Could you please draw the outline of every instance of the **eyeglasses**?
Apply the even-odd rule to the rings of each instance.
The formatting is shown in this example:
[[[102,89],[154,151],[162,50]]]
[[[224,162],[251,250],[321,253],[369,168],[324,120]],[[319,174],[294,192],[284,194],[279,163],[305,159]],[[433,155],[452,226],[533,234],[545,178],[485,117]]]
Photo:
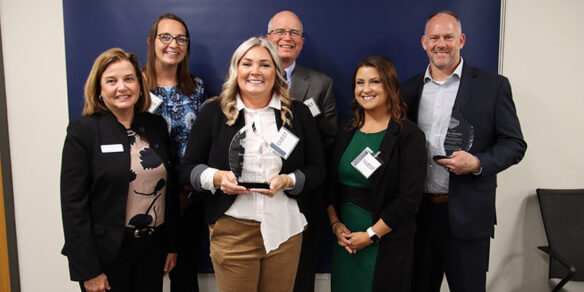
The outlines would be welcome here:
[[[188,44],[189,40],[188,36],[183,35],[179,35],[175,37],[168,33],[161,33],[156,36],[162,43],[167,44],[171,43],[173,40],[177,40],[176,41],[179,46],[184,46]]]
[[[301,32],[298,30],[293,29],[289,30],[281,29],[275,29],[271,31],[267,34],[271,34],[273,33],[280,37],[283,37],[287,34],[285,33],[289,33],[291,38],[300,39],[302,36],[302,32]]]

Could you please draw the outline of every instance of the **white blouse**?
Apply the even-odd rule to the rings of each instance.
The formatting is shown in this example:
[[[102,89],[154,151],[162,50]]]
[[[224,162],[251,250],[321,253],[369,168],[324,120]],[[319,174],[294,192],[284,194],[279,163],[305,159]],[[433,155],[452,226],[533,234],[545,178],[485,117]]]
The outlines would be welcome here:
[[[305,216],[300,212],[297,201],[288,196],[280,189],[272,198],[254,191],[247,195],[238,195],[235,201],[224,214],[229,216],[261,222],[260,227],[266,253],[278,248],[280,244],[286,241],[291,237],[302,232],[307,224]],[[256,156],[261,155],[262,159],[257,160],[244,158],[242,174],[242,179],[249,178],[250,181],[268,181],[279,174],[282,167],[282,158],[268,146],[276,138],[278,131],[274,110],[281,110],[281,101],[275,94],[265,108],[255,110],[246,108],[238,94],[237,99],[237,110],[243,109],[245,124],[247,128],[246,139],[245,155]],[[201,173],[201,186],[214,193],[215,189],[212,180],[216,169],[210,168]],[[294,174],[289,175],[295,180]]]

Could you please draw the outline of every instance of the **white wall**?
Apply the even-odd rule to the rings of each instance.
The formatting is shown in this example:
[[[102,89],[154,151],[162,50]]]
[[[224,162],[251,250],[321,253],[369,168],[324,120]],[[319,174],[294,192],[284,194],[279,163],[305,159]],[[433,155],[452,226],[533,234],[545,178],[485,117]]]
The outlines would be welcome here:
[[[584,167],[581,154],[584,141],[584,119],[581,114],[584,104],[584,90],[579,77],[584,65],[584,0],[506,0],[506,7],[502,73],[510,78],[524,134],[529,146],[524,161],[499,176],[498,201],[498,222],[495,238],[492,242],[488,290],[493,292],[504,291],[546,291],[547,259],[535,247],[546,243],[535,194],[536,187],[583,187]],[[62,2],[58,0],[0,0],[0,18],[5,70],[7,102],[20,270],[22,291],[77,291],[77,286],[68,280],[67,260],[59,253],[63,241],[59,201],[59,177],[61,149],[67,123],[67,102]],[[205,277],[203,285],[212,291],[212,279]]]
[[[506,9],[502,73],[510,79],[519,116],[528,148],[526,156],[521,163],[499,176],[497,198],[498,224],[491,251],[491,261],[488,282],[489,291],[547,291],[547,258],[535,246],[547,244],[535,192],[535,188],[584,188],[584,160],[581,155],[584,142],[584,117],[581,112],[584,107],[584,90],[581,79],[584,62],[584,1],[578,0],[547,1],[543,0],[506,0]]]
[[[59,182],[61,148],[63,144],[68,119],[62,5],[60,0],[0,0],[0,14],[6,87],[7,106],[15,208],[19,265],[22,291],[75,291],[73,283],[69,279],[66,258],[60,255],[63,239],[60,215]]]

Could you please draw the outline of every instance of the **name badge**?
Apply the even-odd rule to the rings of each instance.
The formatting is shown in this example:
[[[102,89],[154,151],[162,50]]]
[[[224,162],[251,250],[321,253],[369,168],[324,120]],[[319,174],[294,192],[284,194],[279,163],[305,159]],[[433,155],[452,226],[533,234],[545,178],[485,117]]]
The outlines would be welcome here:
[[[101,145],[101,149],[102,153],[109,153],[122,152],[124,151],[123,146],[122,144],[108,144],[106,145]]]
[[[350,164],[361,173],[364,177],[368,179],[382,164],[381,160],[377,158],[380,152],[378,152],[373,155],[373,151],[367,146]]]
[[[152,113],[162,104],[163,100],[163,99],[151,92],[150,91],[151,103],[151,104],[148,110],[148,112]]]
[[[282,126],[276,137],[272,143],[270,143],[270,147],[280,156],[284,159],[287,159],[296,146],[299,140],[300,139],[287,129]]]
[[[310,110],[313,117],[315,117],[322,113],[321,112],[318,106],[314,100],[313,98],[310,98],[306,100],[305,99],[304,104],[307,105]]]

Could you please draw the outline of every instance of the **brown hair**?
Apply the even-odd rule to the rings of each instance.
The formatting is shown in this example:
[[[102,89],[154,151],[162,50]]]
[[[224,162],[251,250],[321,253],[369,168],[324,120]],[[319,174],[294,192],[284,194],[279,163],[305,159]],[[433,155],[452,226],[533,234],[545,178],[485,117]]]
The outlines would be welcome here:
[[[155,53],[155,45],[156,37],[158,33],[157,29],[160,22],[165,19],[174,20],[182,24],[186,32],[186,36],[189,40],[185,56],[178,66],[176,76],[178,82],[177,86],[182,94],[187,95],[193,94],[197,86],[193,79],[189,71],[189,61],[191,44],[189,31],[184,21],[179,17],[171,13],[167,13],[158,17],[154,22],[151,27],[149,35],[149,44],[147,54],[147,60],[146,65],[144,68],[144,74],[147,80],[148,87],[151,92],[157,89],[157,73],[155,67],[156,56]]]
[[[102,74],[110,64],[124,60],[128,61],[131,63],[139,82],[141,93],[134,107],[134,112],[143,112],[147,111],[151,103],[149,92],[145,82],[140,71],[140,66],[137,58],[132,52],[127,52],[120,48],[112,48],[100,54],[95,60],[89,75],[86,81],[84,91],[84,101],[83,115],[88,115],[96,113],[102,113],[109,110],[100,98],[101,92],[101,86],[100,86]]]
[[[284,124],[290,125],[289,119],[292,119],[292,113],[290,109],[293,98],[291,98],[288,89],[288,85],[287,81],[283,79],[282,73],[283,69],[281,63],[278,53],[272,42],[264,37],[252,37],[241,44],[235,51],[232,56],[227,78],[222,87],[222,91],[220,95],[222,111],[226,117],[228,125],[234,125],[239,113],[236,106],[236,97],[239,92],[239,88],[237,82],[237,69],[241,60],[248,51],[254,47],[264,47],[270,54],[275,67],[276,76],[272,92],[276,94],[281,100],[281,106],[282,110],[280,112],[282,120]]]
[[[392,119],[401,125],[406,117],[407,106],[401,98],[401,88],[399,79],[393,63],[387,57],[377,55],[375,56],[370,56],[362,60],[358,65],[354,73],[351,84],[353,92],[354,92],[356,85],[356,74],[361,67],[372,67],[376,69],[379,75],[384,88],[388,96],[387,101],[391,118]],[[354,116],[346,126],[350,129],[359,128],[363,126],[365,119],[364,109],[360,106],[356,99],[354,98],[351,104],[351,109],[354,114]]]

